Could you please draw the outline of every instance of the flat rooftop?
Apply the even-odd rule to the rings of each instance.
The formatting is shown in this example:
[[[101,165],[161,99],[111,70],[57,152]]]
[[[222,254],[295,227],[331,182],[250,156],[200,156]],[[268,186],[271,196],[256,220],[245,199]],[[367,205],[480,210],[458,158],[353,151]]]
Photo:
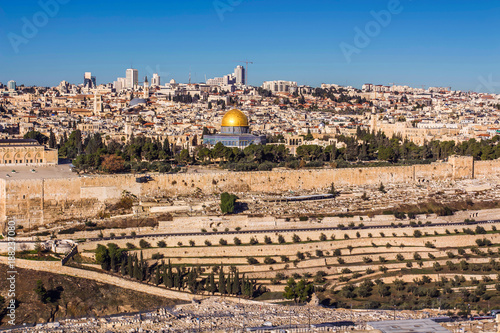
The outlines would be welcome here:
[[[11,180],[40,179],[70,178],[75,178],[79,176],[75,173],[70,170],[70,164],[60,164],[62,165],[52,166],[39,167],[29,166],[4,166],[0,167],[0,179]]]

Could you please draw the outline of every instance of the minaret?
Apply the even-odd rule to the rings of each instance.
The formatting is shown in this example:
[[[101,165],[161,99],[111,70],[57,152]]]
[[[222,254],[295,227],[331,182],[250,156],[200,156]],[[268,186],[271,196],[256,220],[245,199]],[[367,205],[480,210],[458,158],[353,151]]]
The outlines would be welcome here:
[[[147,76],[146,75],[144,82],[144,99],[148,99],[149,97],[149,85]]]
[[[377,119],[376,109],[375,105],[372,109],[371,120],[370,125],[370,129],[372,133],[376,131],[377,129]]]

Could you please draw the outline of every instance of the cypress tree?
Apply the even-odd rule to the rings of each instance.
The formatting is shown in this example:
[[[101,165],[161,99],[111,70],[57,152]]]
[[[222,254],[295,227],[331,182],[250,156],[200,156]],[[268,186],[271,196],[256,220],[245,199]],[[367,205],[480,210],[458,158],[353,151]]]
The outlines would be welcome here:
[[[239,274],[238,270],[236,270],[233,277],[232,288],[232,294],[237,295],[241,294],[240,293],[240,285]]]
[[[129,255],[127,259],[127,272],[130,278],[132,278],[135,276],[133,275],[134,271],[133,259],[132,255]]]
[[[50,132],[49,141],[49,148],[56,148],[57,146],[57,141],[55,135],[52,130],[51,128]]]
[[[217,290],[217,287],[215,283],[214,273],[212,272],[209,277],[209,287],[207,289],[213,296]]]
[[[139,280],[140,278],[140,273],[139,262],[137,256],[135,256],[134,259],[133,276],[135,279]]]
[[[228,277],[226,280],[226,290],[227,294],[231,294],[232,292],[232,274],[233,273],[229,272]]]
[[[160,283],[160,265],[157,265],[156,268],[155,281],[154,281],[156,286],[158,286]]]
[[[125,258],[122,258],[120,269],[120,273],[122,276],[126,274],[127,266],[127,258],[123,257]]]
[[[174,279],[172,270],[172,266],[170,261],[169,259],[167,273],[167,278],[165,282],[166,287],[169,288],[173,288],[174,286]]]
[[[219,271],[219,282],[218,280],[219,288],[218,286],[219,291],[221,294],[222,295],[226,293],[226,283],[224,275],[223,266],[224,265],[221,265]]]

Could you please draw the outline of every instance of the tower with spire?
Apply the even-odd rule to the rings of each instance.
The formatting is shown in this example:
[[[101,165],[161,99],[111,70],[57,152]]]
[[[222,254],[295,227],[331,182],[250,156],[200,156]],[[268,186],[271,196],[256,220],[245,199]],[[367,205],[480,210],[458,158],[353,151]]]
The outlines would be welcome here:
[[[147,76],[146,76],[144,80],[144,99],[148,99],[149,97],[149,84]]]

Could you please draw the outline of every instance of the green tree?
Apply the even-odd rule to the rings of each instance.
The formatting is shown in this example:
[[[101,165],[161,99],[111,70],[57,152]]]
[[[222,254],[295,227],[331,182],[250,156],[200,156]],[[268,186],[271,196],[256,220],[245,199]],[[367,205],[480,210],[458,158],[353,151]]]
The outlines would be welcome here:
[[[48,137],[37,131],[30,131],[24,135],[24,139],[33,139],[38,141],[41,145],[45,144],[49,141],[49,137]]]
[[[236,200],[239,198],[235,195],[225,192],[221,194],[220,199],[221,200],[220,205],[221,210],[223,214],[230,214],[234,213],[235,206]]]
[[[37,280],[36,283],[36,287],[34,290],[37,295],[41,301],[45,304],[51,302],[51,297],[50,299],[49,294],[42,281],[41,280]]]

